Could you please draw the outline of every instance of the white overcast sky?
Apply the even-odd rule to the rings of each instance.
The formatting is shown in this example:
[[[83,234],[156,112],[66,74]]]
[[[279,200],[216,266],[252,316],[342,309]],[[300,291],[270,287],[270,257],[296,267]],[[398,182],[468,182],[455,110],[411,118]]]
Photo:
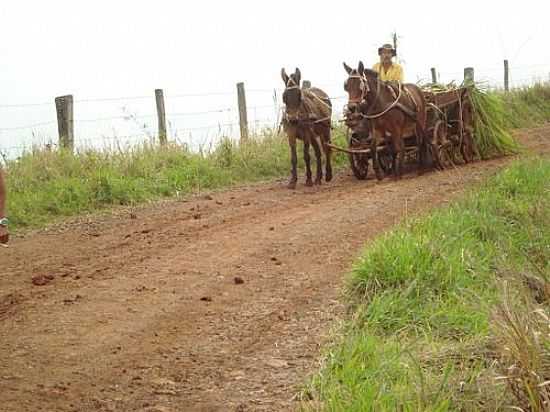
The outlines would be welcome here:
[[[354,66],[360,58],[369,66],[377,61],[376,48],[389,40],[391,32],[396,30],[399,36],[399,57],[403,60],[407,80],[415,82],[421,77],[428,78],[430,67],[436,66],[444,81],[460,80],[464,66],[475,66],[477,77],[501,81],[503,58],[509,58],[512,81],[517,82],[537,76],[546,80],[550,72],[550,1],[491,2],[475,1],[287,1],[203,1],[49,0],[0,0],[0,105],[51,101],[55,96],[71,93],[77,98],[148,95],[155,88],[164,88],[167,94],[221,91],[234,91],[236,82],[244,80],[248,88],[281,89],[280,68],[284,65],[288,71],[299,65],[303,75],[315,85],[325,86],[330,95],[341,95],[345,76],[342,61]],[[21,123],[21,117],[0,112],[0,128],[16,116]],[[44,120],[33,115],[31,111],[22,119],[30,123]]]

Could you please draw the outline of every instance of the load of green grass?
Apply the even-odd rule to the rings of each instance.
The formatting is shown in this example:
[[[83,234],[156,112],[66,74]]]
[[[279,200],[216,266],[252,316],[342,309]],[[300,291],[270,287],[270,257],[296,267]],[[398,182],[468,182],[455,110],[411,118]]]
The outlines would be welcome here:
[[[519,99],[512,100],[508,97],[517,93],[505,94],[485,91],[481,84],[470,84],[469,86],[474,118],[474,143],[478,152],[483,159],[498,155],[513,154],[519,152],[519,146],[509,131],[516,126],[510,119],[527,118],[527,114],[534,103],[533,101],[522,105],[518,104]],[[448,84],[425,84],[421,86],[424,90],[434,93],[441,93],[458,90],[466,85],[457,85],[453,82]],[[512,107],[512,101],[515,105],[515,113]]]
[[[509,111],[506,106],[504,100],[497,94],[484,91],[478,87],[472,86],[470,94],[473,108],[474,120],[474,141],[480,155],[483,159],[498,155],[504,155],[517,153],[520,147],[509,131],[510,130]]]

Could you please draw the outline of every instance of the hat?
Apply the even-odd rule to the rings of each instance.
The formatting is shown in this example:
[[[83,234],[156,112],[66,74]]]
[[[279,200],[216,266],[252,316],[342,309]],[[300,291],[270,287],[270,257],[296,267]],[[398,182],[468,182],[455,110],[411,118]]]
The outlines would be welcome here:
[[[392,55],[392,56],[396,56],[396,51],[391,44],[385,44],[378,48],[378,53],[380,56],[383,50],[387,50],[391,51]]]

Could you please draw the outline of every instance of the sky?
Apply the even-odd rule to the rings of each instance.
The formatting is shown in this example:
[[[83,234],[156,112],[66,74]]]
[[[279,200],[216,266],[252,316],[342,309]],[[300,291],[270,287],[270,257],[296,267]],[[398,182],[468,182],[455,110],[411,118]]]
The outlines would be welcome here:
[[[407,81],[429,80],[430,67],[436,67],[442,81],[461,80],[464,66],[474,66],[477,78],[496,86],[502,85],[503,59],[509,59],[512,85],[550,79],[550,23],[550,2],[527,0],[508,4],[463,0],[459,2],[427,1],[360,2],[356,1],[228,1],[178,2],[161,0],[142,2],[119,0],[72,1],[4,0],[0,4],[0,149],[56,136],[54,96],[74,94],[77,139],[125,133],[155,129],[154,88],[165,89],[167,113],[180,114],[169,119],[174,134],[181,129],[180,138],[185,140],[194,127],[199,140],[201,127],[236,122],[236,82],[245,81],[250,118],[264,121],[275,117],[277,111],[268,107],[273,101],[273,91],[282,92],[281,66],[290,71],[299,66],[303,78],[324,89],[335,98],[342,96],[345,73],[342,62],[355,66],[360,59],[369,67],[378,61],[377,48],[390,40],[393,30],[398,34],[398,60],[403,64]],[[92,101],[102,98],[152,96],[149,100]],[[206,115],[184,115],[222,108],[228,111]],[[43,102],[41,106],[6,107]],[[52,124],[30,128],[23,127],[43,122]],[[117,116],[126,116],[125,121],[109,119]],[[188,94],[223,94],[193,97]]]

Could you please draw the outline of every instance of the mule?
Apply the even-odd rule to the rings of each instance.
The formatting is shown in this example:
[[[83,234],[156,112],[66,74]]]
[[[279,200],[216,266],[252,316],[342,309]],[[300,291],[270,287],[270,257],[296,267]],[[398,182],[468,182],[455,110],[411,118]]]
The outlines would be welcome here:
[[[365,69],[363,63],[359,62],[358,69],[353,69],[344,63],[344,67],[349,76],[345,83],[344,88],[348,93],[347,111],[351,114],[358,114],[369,123],[372,163],[378,181],[384,178],[380,167],[377,148],[384,142],[392,154],[392,168],[395,178],[399,179],[402,175],[405,153],[405,138],[415,135],[419,166],[419,173],[423,171],[427,154],[427,146],[425,137],[427,120],[426,107],[426,100],[420,88],[413,84],[402,84],[398,82],[385,82],[380,80],[376,71]]]
[[[328,145],[331,141],[331,126],[332,104],[327,94],[319,88],[313,87],[306,89],[300,88],[301,73],[298,67],[289,77],[283,67],[280,73],[285,86],[282,98],[285,105],[285,112],[283,118],[283,128],[288,137],[291,159],[291,173],[288,188],[295,189],[297,182],[297,140],[303,140],[303,154],[306,171],[306,186],[312,186],[314,183],[320,185],[323,179],[322,156],[324,151],[326,164],[325,177],[327,182],[332,181],[331,151]],[[313,182],[311,169],[310,146],[313,146],[317,165],[315,182]]]

